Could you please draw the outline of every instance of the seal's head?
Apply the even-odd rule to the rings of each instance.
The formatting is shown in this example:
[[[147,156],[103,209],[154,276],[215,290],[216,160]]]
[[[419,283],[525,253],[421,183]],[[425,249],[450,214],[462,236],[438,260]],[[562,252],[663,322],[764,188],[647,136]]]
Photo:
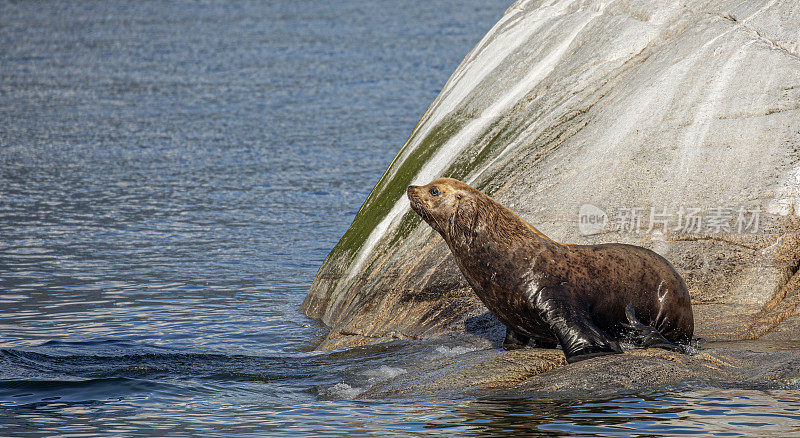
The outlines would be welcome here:
[[[458,219],[462,219],[473,210],[474,199],[479,192],[468,185],[454,179],[446,178],[441,178],[423,186],[409,186],[407,192],[412,209],[418,214],[433,228],[444,236],[455,226]]]
[[[488,239],[505,242],[510,245],[520,236],[526,238],[532,233],[541,238],[553,242],[537,229],[509,210],[476,189],[455,179],[441,178],[423,186],[409,186],[407,193],[412,209],[447,241],[451,248],[464,244],[472,245],[476,240]],[[478,238],[479,235],[484,235],[484,238]]]

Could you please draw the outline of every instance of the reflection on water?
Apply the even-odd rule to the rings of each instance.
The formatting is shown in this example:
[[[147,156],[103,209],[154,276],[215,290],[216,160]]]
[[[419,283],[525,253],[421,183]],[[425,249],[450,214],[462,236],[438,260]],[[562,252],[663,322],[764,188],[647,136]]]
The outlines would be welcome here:
[[[478,401],[470,404],[468,409],[462,410],[466,422],[476,426],[471,430],[478,435],[496,436],[503,433],[514,433],[546,435],[619,436],[711,435],[718,436],[737,436],[791,431],[800,432],[800,395],[790,391],[706,390],[698,392],[628,396],[609,400],[583,402],[567,401],[505,400]]]
[[[442,434],[493,435],[512,430],[529,434],[661,435],[675,433],[796,431],[798,400],[793,393],[732,390],[649,395],[603,401],[559,400],[398,400],[354,401],[367,387],[405,373],[403,359],[429,360],[427,354],[456,355],[470,349],[401,342],[336,352],[308,351],[323,330],[296,311],[319,265],[352,220],[358,206],[458,62],[505,10],[509,1],[439,0],[411,5],[380,1],[305,2],[189,1],[165,2],[0,2],[0,350],[0,435],[188,435],[205,436],[290,435],[294,436]]]

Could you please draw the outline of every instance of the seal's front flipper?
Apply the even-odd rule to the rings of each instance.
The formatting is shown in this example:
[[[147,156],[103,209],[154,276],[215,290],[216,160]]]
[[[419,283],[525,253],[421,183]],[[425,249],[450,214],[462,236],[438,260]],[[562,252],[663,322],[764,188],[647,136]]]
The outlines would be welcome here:
[[[585,303],[573,299],[572,294],[557,287],[546,287],[536,292],[532,297],[533,304],[540,317],[547,323],[561,345],[568,363],[571,363],[607,354],[622,353],[622,349],[616,341],[594,324]]]
[[[678,344],[673,343],[666,339],[656,328],[644,324],[637,319],[632,305],[629,303],[626,307],[625,311],[628,322],[625,326],[629,331],[631,337],[631,341],[636,347],[645,348],[655,347],[683,353],[686,353],[686,347]]]
[[[529,340],[529,337],[518,332],[509,327],[507,327],[505,338],[502,345],[503,349],[508,350],[513,350],[522,348],[526,346]]]

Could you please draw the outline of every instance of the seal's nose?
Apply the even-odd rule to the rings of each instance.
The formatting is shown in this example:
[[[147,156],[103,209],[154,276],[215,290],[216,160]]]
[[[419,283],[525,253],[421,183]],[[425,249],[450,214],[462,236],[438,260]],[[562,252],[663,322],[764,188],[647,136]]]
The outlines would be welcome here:
[[[418,187],[418,186],[413,185],[409,185],[407,190],[409,191]]]

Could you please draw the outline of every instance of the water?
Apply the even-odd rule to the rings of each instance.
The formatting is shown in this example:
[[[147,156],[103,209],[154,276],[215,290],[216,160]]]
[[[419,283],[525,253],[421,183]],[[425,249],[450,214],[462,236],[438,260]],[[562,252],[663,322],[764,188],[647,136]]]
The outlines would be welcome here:
[[[439,0],[415,6],[390,2],[120,2],[0,2],[0,435],[174,435],[225,436],[274,435],[492,435],[504,432],[612,436],[687,434],[798,433],[800,398],[794,392],[713,388],[621,396],[609,400],[433,399],[357,400],[366,387],[406,372],[403,358],[459,353],[459,347],[427,348],[409,341],[329,353],[311,349],[325,330],[297,311],[319,265],[349,224],[361,202],[457,64],[509,5],[505,2]]]

